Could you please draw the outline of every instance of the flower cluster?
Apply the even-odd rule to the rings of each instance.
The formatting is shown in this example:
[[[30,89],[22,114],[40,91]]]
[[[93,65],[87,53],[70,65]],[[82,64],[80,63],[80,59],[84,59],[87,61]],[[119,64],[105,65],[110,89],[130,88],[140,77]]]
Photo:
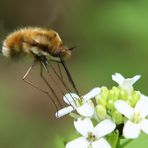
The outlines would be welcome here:
[[[132,77],[134,78],[129,78],[125,79],[121,74],[117,73],[111,76],[113,80],[118,83],[118,86],[113,86],[110,90],[106,87],[98,87],[91,90],[90,92],[83,96],[79,96],[73,93],[69,93],[64,96],[64,100],[69,106],[64,108],[60,110],[56,113],[56,117],[61,117],[68,114],[75,118],[74,123],[75,128],[81,136],[81,137],[67,143],[65,148],[99,148],[97,147],[106,148],[117,147],[119,139],[122,137],[129,139],[134,139],[139,137],[141,130],[148,135],[148,118],[147,120],[148,112],[148,97],[143,95],[140,91],[134,90],[133,85],[140,77],[139,75]],[[71,113],[75,111],[78,113]]]

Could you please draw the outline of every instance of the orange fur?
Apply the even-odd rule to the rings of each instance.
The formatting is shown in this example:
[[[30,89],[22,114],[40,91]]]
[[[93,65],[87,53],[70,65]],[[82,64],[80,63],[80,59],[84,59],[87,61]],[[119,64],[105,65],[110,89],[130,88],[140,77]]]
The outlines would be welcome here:
[[[26,54],[31,54],[39,56],[43,55],[46,56],[50,55],[56,57],[57,57],[61,56],[66,57],[71,55],[71,51],[68,48],[64,47],[61,39],[57,32],[53,30],[43,29],[45,28],[31,27],[27,27],[29,28],[24,28],[14,32],[7,36],[3,43],[3,46],[2,51],[4,56],[13,57],[15,57],[15,55],[19,55],[23,53]]]

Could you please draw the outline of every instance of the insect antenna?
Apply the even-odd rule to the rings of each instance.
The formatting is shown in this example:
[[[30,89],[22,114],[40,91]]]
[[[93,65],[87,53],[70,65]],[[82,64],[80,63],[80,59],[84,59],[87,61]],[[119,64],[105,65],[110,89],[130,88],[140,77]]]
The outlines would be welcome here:
[[[75,84],[70,73],[64,60],[62,57],[60,57],[61,63],[63,66],[68,77],[68,78],[72,85],[77,94],[80,96],[78,89],[77,89]]]
[[[26,83],[40,91],[45,94],[49,97],[51,101],[54,105],[56,109],[57,112],[58,110],[58,105],[57,104],[48,92],[39,87],[35,85],[31,82],[28,80],[27,79],[27,78],[31,71],[34,67],[38,61],[36,59],[31,66],[29,68],[23,77],[22,80]]]
[[[67,50],[71,50],[71,51],[76,48],[75,46],[70,48]]]

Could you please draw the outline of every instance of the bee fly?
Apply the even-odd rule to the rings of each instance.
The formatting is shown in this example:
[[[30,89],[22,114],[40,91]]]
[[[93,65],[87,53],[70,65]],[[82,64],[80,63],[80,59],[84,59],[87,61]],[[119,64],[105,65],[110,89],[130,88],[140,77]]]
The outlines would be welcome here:
[[[47,66],[49,62],[50,65],[50,61],[57,62],[58,64],[61,63],[67,75],[69,80],[73,87],[76,93],[79,94],[79,93],[72,78],[70,73],[65,63],[64,58],[70,57],[71,56],[71,52],[73,48],[69,48],[65,47],[59,35],[56,31],[43,28],[35,27],[30,27],[26,28],[23,28],[12,33],[7,36],[3,43],[2,52],[4,56],[12,58],[16,58],[20,56],[21,55],[32,55],[34,59],[34,61],[23,77],[22,79],[27,83],[44,93],[50,97],[53,104],[55,105],[56,109],[58,109],[58,105],[57,104],[48,92],[38,87],[31,82],[26,79],[32,69],[35,65],[36,63],[40,63],[40,75],[42,79],[50,89],[52,93],[57,100],[59,104],[60,105],[61,105],[59,100],[51,85],[50,85],[46,79],[43,75],[43,68],[48,72],[49,72]],[[63,85],[68,89],[68,88],[62,79],[61,71],[60,73],[60,77],[59,75],[55,70],[53,66],[51,64],[51,68],[53,69],[55,73],[62,82]]]

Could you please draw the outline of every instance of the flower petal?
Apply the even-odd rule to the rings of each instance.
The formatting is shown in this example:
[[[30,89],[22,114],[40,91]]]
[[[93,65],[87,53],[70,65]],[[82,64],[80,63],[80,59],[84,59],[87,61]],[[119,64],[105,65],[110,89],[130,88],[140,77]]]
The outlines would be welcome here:
[[[121,74],[117,73],[114,74],[116,75],[112,75],[112,79],[119,84],[119,86],[123,89],[131,89],[133,84],[142,76],[138,75],[137,75],[132,78],[129,78],[125,79]]]
[[[100,139],[92,143],[92,148],[111,148],[110,144],[103,138],[100,138]]]
[[[122,100],[119,100],[115,102],[115,107],[118,111],[119,112],[125,116],[129,119],[133,116],[134,112],[133,108],[130,107],[126,102]]]
[[[88,135],[88,132],[91,132],[93,129],[94,128],[93,125],[92,120],[91,122],[90,118],[86,118],[83,120],[80,118],[78,118],[77,121],[74,121],[74,125],[77,131],[85,137],[89,136]]]
[[[89,142],[83,137],[81,137],[76,139],[72,141],[71,141],[66,144],[66,148],[88,148],[89,144]]]
[[[87,117],[91,117],[94,113],[94,106],[92,102],[87,102],[85,103],[81,106],[76,108],[77,112],[81,115]]]
[[[65,115],[70,113],[70,112],[74,111],[74,108],[71,106],[67,106],[69,107],[66,107],[62,109],[61,109],[55,113],[55,115],[58,119],[59,118]]]
[[[122,84],[120,84],[120,87],[124,89],[131,89],[134,83],[139,79],[140,79],[141,76],[139,75],[137,75],[132,78],[128,78],[124,80]]]
[[[148,115],[148,101],[144,99],[140,99],[137,103],[135,107],[135,111],[136,113],[140,113],[140,116],[144,118],[145,117]]]
[[[116,74],[112,75],[112,80],[113,80],[119,84],[119,85],[123,83],[122,82],[126,79],[119,73],[114,73]]]
[[[132,123],[132,122],[128,120],[125,124],[123,128],[123,133],[124,137],[132,139],[138,138],[138,137],[140,133],[140,125],[138,124]]]
[[[148,119],[143,119],[145,120],[142,120],[140,124],[141,126],[142,131],[147,134],[148,134]]]
[[[93,130],[93,134],[98,138],[102,137],[110,133],[114,130],[116,126],[114,122],[113,121],[109,119],[106,119],[102,121],[98,124],[97,125]]]
[[[128,78],[132,80],[131,84],[133,85],[133,84],[141,78],[141,75],[137,75],[132,78]]]
[[[68,93],[64,95],[66,96],[63,97],[63,99],[67,104],[75,106],[75,100],[80,97],[76,94],[74,93]]]
[[[98,87],[95,88],[90,91],[90,92],[83,96],[84,101],[87,101],[93,98],[99,94],[100,92],[100,88]]]
[[[148,96],[147,96],[143,94],[141,94],[141,99],[142,99],[146,101],[148,101]]]

